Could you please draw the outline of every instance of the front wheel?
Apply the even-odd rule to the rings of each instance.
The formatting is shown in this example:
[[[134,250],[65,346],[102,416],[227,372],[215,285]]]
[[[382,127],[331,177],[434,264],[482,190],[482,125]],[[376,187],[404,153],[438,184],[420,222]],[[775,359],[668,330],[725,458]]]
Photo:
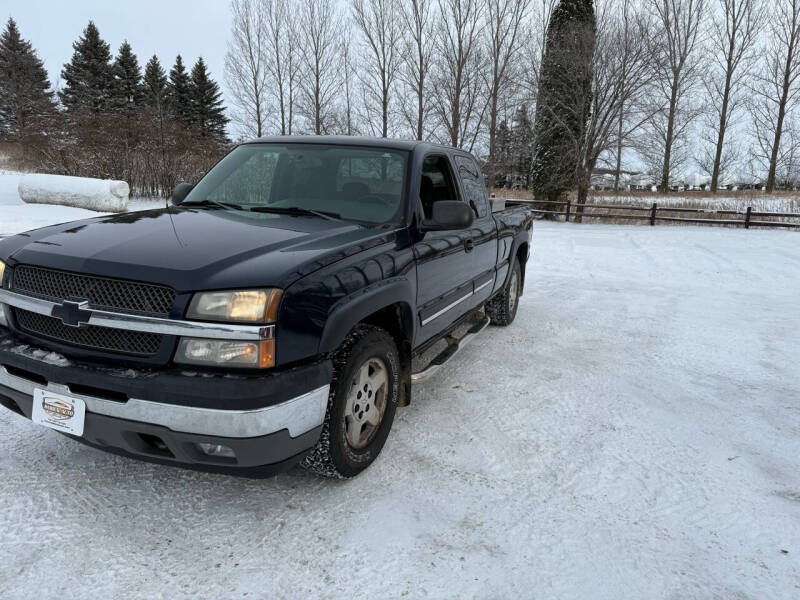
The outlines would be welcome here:
[[[485,307],[486,313],[491,320],[491,324],[495,325],[506,326],[511,324],[514,320],[516,315],[522,287],[521,267],[518,259],[514,259],[510,278],[502,291],[488,302]]]
[[[320,439],[312,451],[301,463],[302,467],[320,476],[346,478],[355,476],[371,464],[379,454],[387,438],[394,419],[400,387],[400,359],[394,340],[386,331],[374,326],[360,325],[350,334],[334,357],[335,372],[329,397],[327,412]]]

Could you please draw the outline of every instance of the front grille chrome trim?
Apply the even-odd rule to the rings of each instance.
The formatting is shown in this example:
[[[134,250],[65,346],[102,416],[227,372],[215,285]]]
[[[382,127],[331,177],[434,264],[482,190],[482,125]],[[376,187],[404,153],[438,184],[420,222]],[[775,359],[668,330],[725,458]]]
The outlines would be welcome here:
[[[256,341],[275,338],[275,325],[247,325],[215,323],[169,319],[129,313],[120,313],[103,310],[92,309],[87,325],[166,335],[238,341]],[[17,293],[9,290],[0,289],[0,304],[3,304],[47,316],[52,316],[53,308],[61,305],[61,303]]]

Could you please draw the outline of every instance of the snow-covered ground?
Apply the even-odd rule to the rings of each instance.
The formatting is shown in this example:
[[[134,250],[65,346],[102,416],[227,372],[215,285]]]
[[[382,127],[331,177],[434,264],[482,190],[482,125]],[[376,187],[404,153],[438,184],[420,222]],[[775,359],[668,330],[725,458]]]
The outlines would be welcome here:
[[[593,196],[592,200],[598,204],[613,204],[640,206],[651,206],[655,203],[662,207],[693,207],[711,210],[732,210],[745,211],[749,206],[755,211],[794,213],[800,213],[800,193],[792,195],[767,195],[759,191],[742,192],[737,195],[728,195],[723,191],[716,195],[709,195],[696,192],[688,192],[666,195],[644,194],[598,194]]]
[[[38,204],[25,204],[20,198],[18,192],[18,184],[22,174],[17,172],[0,170],[0,238],[27,230],[68,221],[98,216],[103,213],[73,207]],[[163,206],[164,202],[160,200],[133,198],[128,202],[128,211],[134,211]]]
[[[780,231],[536,223],[526,290],[516,321],[510,328],[490,328],[429,383],[416,388],[412,406],[401,409],[380,459],[358,478],[346,482],[321,480],[297,470],[262,482],[193,472],[124,459],[83,446],[3,410],[0,417],[0,598],[356,598],[794,599],[800,591],[800,234]]]

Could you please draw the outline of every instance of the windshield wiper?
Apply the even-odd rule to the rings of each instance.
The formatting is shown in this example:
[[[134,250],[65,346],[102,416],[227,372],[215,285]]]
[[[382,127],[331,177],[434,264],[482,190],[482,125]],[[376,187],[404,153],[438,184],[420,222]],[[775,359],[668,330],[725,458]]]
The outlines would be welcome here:
[[[226,202],[222,202],[214,200],[208,199],[203,199],[205,200],[184,203],[180,206],[214,206],[226,209],[241,210],[245,210],[244,206],[238,204]]]
[[[250,208],[252,212],[281,214],[298,215],[315,216],[326,219],[342,221],[341,215],[335,212],[314,210],[296,206],[290,207],[255,206]]]

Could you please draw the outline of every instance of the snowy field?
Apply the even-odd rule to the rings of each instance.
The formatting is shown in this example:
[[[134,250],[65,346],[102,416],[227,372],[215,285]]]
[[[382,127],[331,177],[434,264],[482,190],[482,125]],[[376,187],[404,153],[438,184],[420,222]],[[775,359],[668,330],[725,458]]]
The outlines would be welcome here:
[[[97,216],[104,214],[88,210],[64,206],[36,204],[25,204],[20,198],[18,192],[18,186],[21,174],[16,172],[0,170],[0,238],[30,229],[69,221]],[[141,210],[163,206],[164,200],[132,198],[127,206],[129,211]]]
[[[767,195],[758,191],[743,192],[735,196],[726,195],[724,191],[716,195],[711,195],[694,192],[677,193],[669,195],[633,194],[598,194],[593,197],[594,203],[603,204],[641,206],[652,206],[653,202],[663,207],[693,207],[711,210],[733,210],[744,211],[750,206],[754,211],[800,213],[800,192],[790,195]]]
[[[536,223],[527,284],[516,321],[510,328],[491,328],[430,382],[416,389],[412,406],[398,410],[394,428],[379,460],[358,478],[345,482],[321,480],[299,471],[260,481],[191,472],[124,459],[82,446],[4,410],[0,414],[0,598],[356,598],[797,599],[800,589],[800,233],[777,231]],[[19,229],[3,206],[0,229]]]

